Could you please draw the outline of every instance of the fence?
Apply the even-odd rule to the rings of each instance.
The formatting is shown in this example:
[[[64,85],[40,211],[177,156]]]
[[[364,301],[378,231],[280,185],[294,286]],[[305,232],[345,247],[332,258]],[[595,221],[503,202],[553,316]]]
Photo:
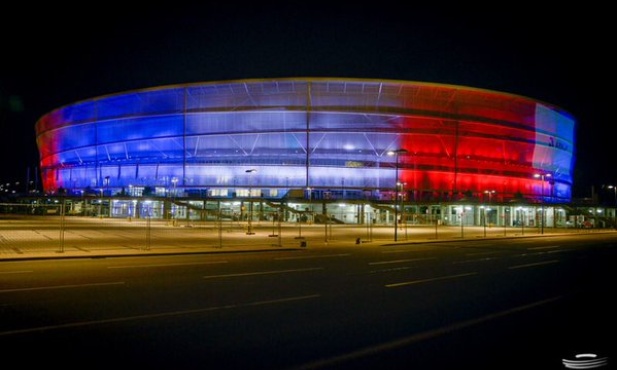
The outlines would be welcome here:
[[[296,219],[292,222],[283,222],[281,216],[265,221],[238,220],[224,217],[207,218],[203,220],[194,220],[186,218],[157,219],[147,216],[139,218],[115,218],[89,213],[78,215],[67,213],[62,204],[33,207],[25,204],[0,204],[0,256],[45,252],[80,252],[94,255],[98,252],[157,251],[171,250],[196,251],[224,248],[230,250],[250,247],[257,249],[292,247],[308,247],[338,244],[343,245],[353,245],[369,243],[381,244],[394,242],[394,225],[380,225],[369,223],[365,225],[351,225],[332,222],[317,224]],[[436,222],[426,225],[398,224],[397,241],[416,241],[532,235],[560,232],[590,232],[590,230],[572,229],[544,229],[524,227],[458,226],[445,226]]]

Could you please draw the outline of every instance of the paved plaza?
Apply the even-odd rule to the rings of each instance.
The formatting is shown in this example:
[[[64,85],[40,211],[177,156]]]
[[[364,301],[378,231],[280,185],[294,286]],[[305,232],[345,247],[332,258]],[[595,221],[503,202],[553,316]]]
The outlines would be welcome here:
[[[605,232],[615,232],[611,229],[569,229],[514,227],[419,225],[398,226],[396,240],[393,225],[375,225],[315,224],[261,221],[252,223],[233,221],[216,222],[137,219],[121,219],[92,217],[30,216],[5,216],[0,217],[0,260],[31,258],[55,258],[136,255],[151,255],[161,253],[209,253],[317,248],[328,246],[355,248],[377,247],[399,243],[421,243],[454,240],[474,240],[485,238],[533,237],[566,234]]]

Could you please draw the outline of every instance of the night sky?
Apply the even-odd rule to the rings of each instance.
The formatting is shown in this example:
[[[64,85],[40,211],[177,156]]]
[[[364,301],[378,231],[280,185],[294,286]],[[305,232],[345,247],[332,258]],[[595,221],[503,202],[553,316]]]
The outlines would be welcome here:
[[[482,10],[467,4],[452,8],[441,2],[434,6],[381,1],[366,5],[354,2],[344,5],[323,2],[260,2],[256,5],[236,5],[230,0],[223,5],[193,5],[189,2],[171,2],[163,6],[152,3],[143,9],[125,9],[126,3],[97,2],[82,8],[57,8],[50,5],[16,4],[0,25],[2,36],[2,62],[0,66],[0,126],[3,138],[0,161],[0,182],[23,182],[38,164],[34,125],[41,116],[58,107],[101,95],[170,84],[276,77],[338,77],[418,81],[461,85],[521,95],[556,105],[571,113],[577,121],[574,197],[590,197],[592,185],[599,192],[604,184],[617,184],[611,114],[615,59],[611,49],[614,45],[609,9],[577,7],[546,10],[517,3],[503,3],[499,8]]]

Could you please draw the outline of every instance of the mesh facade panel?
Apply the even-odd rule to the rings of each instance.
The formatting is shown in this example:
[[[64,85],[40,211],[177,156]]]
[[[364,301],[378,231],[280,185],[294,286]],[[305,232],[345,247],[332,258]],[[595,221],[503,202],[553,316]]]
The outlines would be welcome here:
[[[233,189],[247,186],[277,190],[278,197],[293,188],[311,188],[325,191],[341,188],[374,194],[392,190],[397,177],[414,196],[430,198],[438,194],[454,199],[492,189],[505,198],[518,196],[537,197],[544,194],[547,201],[569,201],[571,197],[575,121],[569,113],[552,105],[521,96],[460,86],[398,81],[315,79],[245,80],[166,86],[99,97],[58,108],[40,118],[36,127],[43,185],[47,192],[107,187],[117,190],[134,186],[171,187],[172,181],[180,190]],[[534,174],[539,172],[552,174],[548,192]],[[406,153],[393,156],[387,152],[404,148]],[[247,169],[258,170],[247,176]]]

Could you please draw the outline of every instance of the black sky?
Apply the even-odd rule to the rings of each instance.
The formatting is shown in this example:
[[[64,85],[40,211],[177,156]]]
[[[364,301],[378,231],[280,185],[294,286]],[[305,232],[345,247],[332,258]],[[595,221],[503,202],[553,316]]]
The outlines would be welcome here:
[[[100,95],[170,84],[257,78],[292,77],[343,77],[421,81],[469,86],[522,95],[559,106],[572,114],[577,122],[574,197],[588,197],[591,187],[617,183],[611,122],[614,57],[610,10],[582,6],[545,9],[530,5],[505,3],[494,9],[459,5],[453,8],[443,3],[419,6],[411,2],[377,2],[365,5],[328,3],[261,2],[255,5],[242,5],[229,1],[225,5],[176,2],[145,6],[141,9],[129,8],[127,3],[94,3],[86,8],[59,8],[55,5],[16,5],[7,22],[0,23],[3,42],[0,78],[0,126],[4,140],[0,154],[0,181],[25,181],[28,169],[39,165],[34,128],[37,119],[55,108]]]

